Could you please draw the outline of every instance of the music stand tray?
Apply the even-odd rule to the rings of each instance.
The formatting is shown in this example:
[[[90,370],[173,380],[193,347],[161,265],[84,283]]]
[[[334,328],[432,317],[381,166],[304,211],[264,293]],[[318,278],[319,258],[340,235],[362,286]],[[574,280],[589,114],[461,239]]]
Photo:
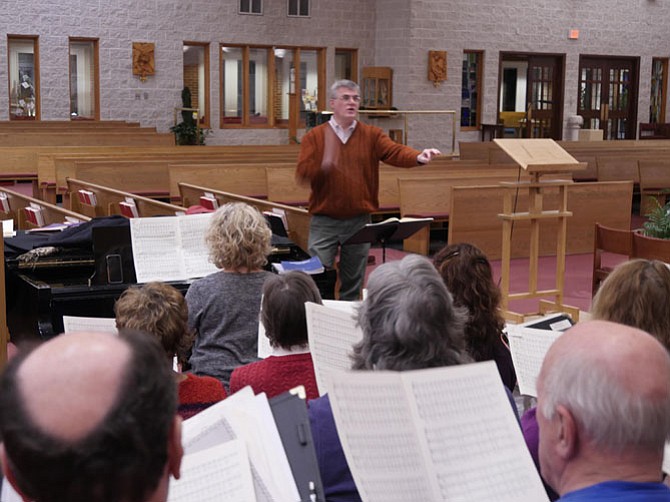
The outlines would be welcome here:
[[[371,243],[370,244],[382,244],[382,262],[386,261],[386,243],[392,240],[404,240],[430,224],[434,218],[389,218],[380,222],[367,224],[346,241],[342,245]]]

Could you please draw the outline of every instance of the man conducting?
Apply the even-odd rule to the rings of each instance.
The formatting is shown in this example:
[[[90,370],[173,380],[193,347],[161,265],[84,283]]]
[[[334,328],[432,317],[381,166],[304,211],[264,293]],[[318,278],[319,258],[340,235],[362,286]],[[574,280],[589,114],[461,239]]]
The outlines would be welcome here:
[[[311,130],[302,140],[296,175],[298,182],[311,184],[309,210],[312,215],[309,238],[309,254],[318,256],[325,266],[332,267],[339,248],[340,300],[358,300],[363,283],[370,244],[341,245],[370,221],[370,214],[378,209],[379,162],[407,168],[427,163],[440,152],[436,149],[426,149],[421,152],[393,141],[379,128],[356,121],[360,102],[360,90],[357,84],[348,80],[338,80],[330,87],[329,104],[333,112],[330,121]]]

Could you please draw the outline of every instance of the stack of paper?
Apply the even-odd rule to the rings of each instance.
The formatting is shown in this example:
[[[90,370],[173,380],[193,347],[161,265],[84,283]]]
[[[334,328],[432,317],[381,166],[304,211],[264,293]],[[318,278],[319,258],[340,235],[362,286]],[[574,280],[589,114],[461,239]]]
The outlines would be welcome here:
[[[181,479],[171,481],[169,501],[182,502],[188,500],[202,500],[277,501],[298,502],[300,497],[265,393],[255,396],[250,387],[246,387],[224,400],[208,408],[183,423],[182,438],[185,454],[185,466]],[[223,456],[220,451],[210,450],[236,439],[243,441],[245,446],[233,448]],[[233,488],[217,482],[220,477],[230,479],[235,476],[237,480],[234,493],[225,490]],[[207,489],[206,498],[193,498],[193,494]],[[249,496],[249,478],[254,497]]]

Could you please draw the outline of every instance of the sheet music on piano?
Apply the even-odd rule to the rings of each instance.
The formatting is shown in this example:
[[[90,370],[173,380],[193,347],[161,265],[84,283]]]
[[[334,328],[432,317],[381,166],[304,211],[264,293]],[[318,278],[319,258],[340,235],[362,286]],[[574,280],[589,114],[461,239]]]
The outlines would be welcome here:
[[[133,218],[129,220],[134,264],[138,283],[144,283],[156,280],[161,281],[176,281],[202,277],[218,270],[208,259],[208,249],[204,238],[212,213],[204,213],[184,216],[141,218]]]
[[[81,331],[103,332],[104,333],[117,334],[116,322],[115,318],[102,318],[86,317],[63,315],[63,324],[65,333]]]
[[[351,368],[351,360],[349,356],[352,352],[352,347],[362,339],[362,332],[354,318],[354,307],[357,302],[338,302],[337,309],[329,306],[309,302],[305,304],[306,311],[309,344],[314,366],[315,374],[320,395],[328,392],[328,380],[326,376],[329,372],[346,370]]]
[[[329,395],[340,439],[359,492],[365,501],[403,502],[410,500],[434,501],[471,500],[506,502],[535,502],[549,500],[523,438],[494,362],[488,362],[404,372],[342,372],[329,376]]]

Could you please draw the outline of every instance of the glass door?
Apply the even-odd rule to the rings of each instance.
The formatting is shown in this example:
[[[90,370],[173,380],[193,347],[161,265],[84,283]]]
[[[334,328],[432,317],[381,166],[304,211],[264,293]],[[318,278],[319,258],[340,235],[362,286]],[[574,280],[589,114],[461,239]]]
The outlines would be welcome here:
[[[603,129],[603,138],[609,140],[628,139],[635,139],[636,122],[638,67],[638,60],[630,58],[611,58],[583,57],[580,60],[578,114],[584,118],[584,129]]]

